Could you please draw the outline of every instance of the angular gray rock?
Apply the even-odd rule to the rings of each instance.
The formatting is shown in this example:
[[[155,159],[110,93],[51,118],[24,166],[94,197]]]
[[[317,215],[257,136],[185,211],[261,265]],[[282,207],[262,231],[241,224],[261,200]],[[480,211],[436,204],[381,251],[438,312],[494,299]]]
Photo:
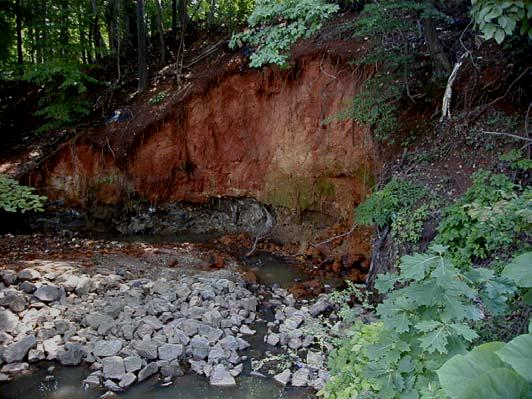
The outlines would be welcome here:
[[[134,356],[129,356],[125,358],[124,357],[124,362],[125,368],[128,373],[134,372],[140,370],[142,367],[142,360],[140,357]]]
[[[133,347],[140,356],[148,360],[154,360],[158,358],[158,346],[156,342],[152,341],[133,341]]]
[[[175,360],[183,354],[184,350],[183,345],[179,344],[162,344],[158,349],[158,355],[159,359],[164,360],[170,361]]]
[[[209,353],[209,347],[210,349],[209,341],[204,337],[197,335],[192,338],[190,343],[190,347],[192,351],[193,358],[197,360],[202,360],[208,357]]]
[[[309,369],[305,368],[299,368],[292,376],[292,383],[291,381],[292,386],[299,387],[304,387],[308,385],[309,379]]]
[[[224,366],[219,364],[214,367],[209,379],[210,385],[215,386],[233,386],[237,384],[234,378]]]
[[[33,294],[38,299],[43,302],[50,302],[58,300],[60,296],[60,291],[58,287],[52,285],[44,284],[39,287],[36,290]]]
[[[126,373],[121,379],[118,385],[119,385],[120,388],[126,389],[130,386],[135,382],[137,378],[135,374],[131,373]]]
[[[151,362],[153,363],[150,363],[145,367],[138,373],[138,381],[141,382],[153,375],[157,373],[159,369],[159,365],[155,362]]]
[[[125,370],[124,361],[121,357],[117,356],[113,356],[102,359],[103,373],[103,377],[110,379],[120,380],[126,372]]]
[[[284,386],[286,386],[290,381],[292,373],[291,372],[289,369],[287,369],[282,372],[274,376],[274,380],[280,384]]]
[[[75,366],[80,364],[83,354],[82,349],[82,345],[78,343],[65,343],[65,350],[58,351],[58,358],[59,362],[63,365],[70,366]]]
[[[12,311],[17,313],[23,311],[26,307],[26,301],[25,296],[17,292],[9,292],[7,295],[0,299],[0,305],[7,307]]]
[[[34,348],[37,344],[37,338],[33,335],[28,335],[19,341],[8,346],[3,350],[3,359],[6,363],[10,363],[19,362],[25,359],[30,349]]]
[[[19,322],[19,318],[9,310],[4,310],[0,309],[0,330],[2,330],[9,333],[15,330]]]
[[[122,348],[123,344],[121,340],[115,339],[117,340],[105,340],[97,341],[94,347],[93,352],[94,356],[103,357],[113,356],[119,353]]]
[[[41,277],[41,273],[33,269],[27,268],[18,272],[17,277],[21,280],[30,280],[30,281],[39,279]]]

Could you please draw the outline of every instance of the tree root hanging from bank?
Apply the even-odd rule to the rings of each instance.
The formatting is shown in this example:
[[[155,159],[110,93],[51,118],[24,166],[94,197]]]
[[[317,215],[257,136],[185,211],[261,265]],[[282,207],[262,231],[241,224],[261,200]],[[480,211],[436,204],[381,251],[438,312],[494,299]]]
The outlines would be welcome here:
[[[257,245],[259,241],[263,238],[272,230],[274,221],[273,217],[269,211],[263,206],[262,209],[264,214],[266,218],[264,225],[260,231],[259,231],[255,237],[254,243],[251,250],[244,256],[246,257],[250,257],[256,250]]]

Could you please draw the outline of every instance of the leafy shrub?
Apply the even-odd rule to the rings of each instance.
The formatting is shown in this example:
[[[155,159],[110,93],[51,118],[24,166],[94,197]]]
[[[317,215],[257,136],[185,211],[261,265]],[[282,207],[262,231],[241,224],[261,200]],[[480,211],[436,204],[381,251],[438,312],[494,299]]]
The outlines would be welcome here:
[[[532,306],[532,252],[528,252],[518,256],[510,263],[505,267],[502,273],[503,276],[513,281],[518,288],[526,289],[523,295],[523,300],[527,305]]]
[[[519,170],[526,171],[532,169],[532,160],[528,159],[528,157],[523,156],[522,151],[515,149],[513,149],[500,156],[499,159],[504,162],[507,162],[511,170]]]
[[[492,174],[486,171],[480,171],[473,175],[473,183],[470,189],[454,204],[443,210],[443,216],[438,228],[437,242],[448,246],[455,260],[463,264],[485,260],[500,252],[510,253],[518,247],[526,245],[521,239],[523,235],[529,235],[532,219],[532,190],[528,188],[524,189],[502,174]]]
[[[16,181],[4,175],[0,174],[0,209],[10,212],[22,211],[23,213],[28,210],[42,211],[44,202],[46,197],[37,195],[33,193],[34,189],[33,188],[21,185]]]
[[[532,25],[530,21],[532,20],[532,3],[525,1],[476,0],[472,0],[473,7],[471,13],[479,30],[483,33],[485,41],[494,38],[497,43],[502,43],[507,36],[512,36],[518,28],[520,34],[532,40]]]
[[[371,361],[368,354],[367,346],[376,344],[383,327],[381,323],[364,324],[359,321],[352,326],[349,332],[349,338],[343,341],[339,348],[333,352],[329,358],[328,369],[332,376],[325,386],[318,394],[328,399],[348,399],[361,397],[377,390],[378,387],[365,377],[365,369]]]
[[[88,85],[102,83],[83,72],[79,63],[59,61],[51,61],[44,64],[33,64],[24,78],[43,87],[43,95],[39,101],[40,109],[35,113],[46,118],[46,123],[37,130],[41,132],[62,127],[77,122],[80,118],[89,114],[91,101],[87,98]]]
[[[394,237],[399,243],[406,244],[414,244],[418,242],[421,237],[421,232],[422,234],[424,224],[428,217],[429,213],[429,205],[423,205],[413,211],[404,209],[398,212],[396,217],[392,224],[392,230]]]
[[[437,372],[441,386],[446,395],[453,399],[474,399],[478,398],[489,399],[524,399],[530,397],[532,378],[532,334],[528,333],[517,337],[505,344],[501,342],[489,342],[476,347],[465,355],[459,354],[448,360]]]
[[[502,310],[509,295],[514,292],[512,287],[507,287],[489,270],[472,270],[466,273],[455,267],[445,253],[445,247],[434,245],[429,254],[416,254],[412,256],[405,256],[401,259],[400,274],[380,274],[375,284],[376,289],[388,297],[376,308],[382,324],[365,328],[355,325],[352,337],[332,356],[331,363],[332,378],[321,393],[328,398],[352,398],[373,397],[382,399],[393,398],[438,397],[439,387],[436,372],[448,359],[458,353],[463,353],[468,346],[478,335],[469,325],[473,322],[485,317],[485,300],[493,301],[493,309]],[[350,352],[355,352],[352,358]]]
[[[356,222],[363,225],[376,225],[381,228],[392,223],[397,217],[398,213],[412,210],[417,203],[424,197],[428,196],[428,192],[423,186],[406,181],[393,179],[380,190],[375,192],[361,204],[356,208],[355,215]]]
[[[323,21],[338,11],[338,5],[328,4],[323,0],[262,0],[257,2],[255,9],[248,19],[249,29],[232,37],[230,43],[231,48],[247,44],[253,47],[254,51],[250,58],[250,66],[258,68],[266,64],[275,64],[286,68],[288,64],[289,49],[297,40],[314,36],[320,29]]]

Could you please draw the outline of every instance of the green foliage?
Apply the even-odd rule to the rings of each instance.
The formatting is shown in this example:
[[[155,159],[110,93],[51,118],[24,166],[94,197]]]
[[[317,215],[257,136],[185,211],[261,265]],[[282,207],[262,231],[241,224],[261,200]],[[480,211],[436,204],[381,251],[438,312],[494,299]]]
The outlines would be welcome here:
[[[255,9],[248,19],[249,30],[232,36],[230,43],[231,48],[248,44],[254,48],[254,52],[250,58],[250,67],[260,67],[266,64],[274,64],[287,68],[290,48],[297,40],[314,36],[320,29],[323,21],[331,16],[338,10],[338,5],[328,4],[323,0],[262,0],[257,2]]]
[[[90,112],[90,102],[87,96],[88,88],[90,84],[102,84],[100,82],[83,72],[80,65],[74,62],[64,61],[58,61],[35,65],[27,73],[25,77],[26,79],[43,87],[43,94],[39,102],[40,108],[36,114],[45,117],[47,122],[39,128],[40,132],[58,128],[75,123],[82,117],[86,115]]]
[[[365,324],[358,322],[351,327],[349,334],[349,338],[343,341],[339,348],[333,352],[329,358],[328,368],[332,376],[325,386],[318,394],[328,399],[348,399],[361,397],[377,390],[379,388],[372,381],[365,377],[365,370],[371,362],[367,349],[368,346],[376,344],[383,328],[382,323],[377,323]]]
[[[21,185],[16,181],[4,175],[0,174],[0,209],[10,212],[15,212],[20,211],[23,213],[28,210],[37,211],[43,211],[43,205],[47,197],[37,195],[33,193],[34,189],[30,187]]]
[[[523,300],[527,305],[532,306],[532,252],[527,252],[518,256],[509,264],[503,269],[502,275],[514,282],[516,286],[524,290],[523,295]]]
[[[153,106],[160,104],[166,97],[167,96],[167,92],[165,91],[161,91],[163,92],[160,92],[151,98],[149,99],[148,103]]]
[[[387,296],[377,308],[381,323],[368,327],[357,325],[353,326],[353,335],[332,356],[330,362],[333,377],[321,393],[328,398],[359,398],[373,397],[383,399],[392,398],[439,397],[439,386],[435,372],[453,355],[464,352],[468,344],[476,338],[477,334],[471,327],[471,323],[485,317],[485,300],[492,301],[495,309],[502,309],[507,299],[514,291],[512,287],[505,288],[490,270],[475,270],[465,273],[458,269],[445,254],[446,248],[435,245],[428,254],[418,254],[402,257],[399,274],[380,274],[375,284],[376,289]]]
[[[528,157],[523,156],[522,151],[517,149],[513,149],[500,156],[499,159],[504,162],[507,162],[509,166],[512,170],[519,170],[526,171],[532,169],[532,160],[528,159]]]
[[[522,35],[532,39],[532,3],[528,1],[475,0],[471,0],[473,5],[471,13],[475,21],[476,25],[482,34],[485,40],[494,39],[499,44],[503,42],[506,37],[514,35],[518,31]]]
[[[522,240],[523,236],[528,236],[532,222],[532,190],[515,184],[504,175],[480,171],[473,175],[473,183],[470,189],[454,204],[443,210],[443,216],[438,228],[437,242],[448,246],[454,259],[462,265],[485,260],[500,252],[507,254],[526,245],[526,240]]]
[[[368,80],[363,84],[360,92],[353,99],[349,108],[338,115],[339,120],[344,120],[353,119],[368,126],[376,140],[381,141],[386,141],[393,143],[393,134],[399,127],[397,116],[400,100],[402,95],[401,88],[388,76],[377,75],[378,76]]]
[[[505,344],[501,342],[489,342],[476,347],[465,355],[459,354],[450,359],[437,371],[440,383],[445,393],[452,399],[474,399],[478,398],[495,399],[501,398],[514,399],[524,399],[529,397],[532,380],[532,334],[525,334],[517,337]]]
[[[423,186],[404,180],[393,179],[380,190],[375,192],[361,204],[356,208],[355,217],[356,222],[362,225],[375,225],[382,227],[389,225],[396,219],[398,214],[411,211],[420,200],[428,195],[428,191]]]
[[[407,209],[403,209],[398,212],[397,215],[392,224],[392,231],[395,238],[398,242],[405,244],[414,244],[418,242],[421,237],[421,232],[422,234],[424,224],[429,215],[429,205],[423,205],[413,211]]]

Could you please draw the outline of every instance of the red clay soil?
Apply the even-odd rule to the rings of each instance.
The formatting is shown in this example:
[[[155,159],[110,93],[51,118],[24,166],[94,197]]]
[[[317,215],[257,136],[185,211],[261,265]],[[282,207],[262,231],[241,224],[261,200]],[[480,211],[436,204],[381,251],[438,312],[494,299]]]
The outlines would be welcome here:
[[[130,108],[133,118],[88,132],[63,145],[54,156],[39,169],[30,173],[29,181],[52,199],[62,198],[75,205],[95,200],[105,204],[117,204],[136,194],[154,203],[185,200],[199,203],[215,196],[246,196],[301,212],[307,210],[322,211],[343,219],[351,215],[353,207],[363,199],[380,168],[378,152],[368,129],[352,121],[323,121],[342,112],[371,71],[350,66],[346,61],[365,46],[352,41],[323,44],[305,44],[296,48],[292,69],[285,71],[273,69],[249,70],[241,56],[222,53],[213,61],[197,65],[179,91],[170,83],[160,85],[137,98]],[[161,90],[170,93],[158,106],[149,105],[148,100]]]

